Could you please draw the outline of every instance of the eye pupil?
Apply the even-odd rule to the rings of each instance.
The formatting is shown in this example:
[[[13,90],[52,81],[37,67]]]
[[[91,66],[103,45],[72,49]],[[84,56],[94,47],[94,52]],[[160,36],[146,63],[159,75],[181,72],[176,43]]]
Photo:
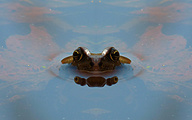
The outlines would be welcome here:
[[[80,59],[81,61],[82,55],[80,52],[76,51],[73,52],[73,57],[74,59],[79,61]]]
[[[117,83],[118,81],[118,79],[115,75],[114,80],[114,82]]]
[[[74,51],[73,56],[78,56],[79,54],[79,52],[78,51]]]
[[[117,61],[119,58],[119,53],[116,49],[115,51],[111,53],[111,58],[113,61]]]
[[[119,56],[119,52],[117,51],[115,51],[114,54],[114,56]]]

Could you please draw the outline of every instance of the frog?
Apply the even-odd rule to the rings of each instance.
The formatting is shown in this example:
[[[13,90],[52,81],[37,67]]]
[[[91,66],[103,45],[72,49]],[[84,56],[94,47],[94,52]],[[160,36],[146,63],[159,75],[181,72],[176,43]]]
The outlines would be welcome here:
[[[80,85],[83,86],[88,85],[86,86],[93,87],[104,87],[105,85],[109,86],[113,86],[112,85],[117,83],[118,81],[118,77],[116,76],[108,78],[105,78],[101,76],[92,76],[87,78],[87,79],[82,77],[76,76],[74,79],[74,81],[75,83]]]
[[[75,51],[74,49],[73,55],[62,59],[61,62],[63,64],[71,64],[72,66],[76,66],[78,70],[89,71],[108,71],[116,69],[114,68],[123,64],[131,64],[131,60],[128,58],[124,56],[121,56],[118,50],[113,47],[108,47],[104,49],[101,53],[92,53],[85,47],[78,47]]]

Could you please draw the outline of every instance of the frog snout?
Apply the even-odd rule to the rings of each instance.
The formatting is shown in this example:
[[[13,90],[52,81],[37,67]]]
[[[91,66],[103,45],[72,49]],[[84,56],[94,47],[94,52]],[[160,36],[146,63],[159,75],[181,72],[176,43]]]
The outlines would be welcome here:
[[[93,70],[100,70],[101,63],[101,59],[92,59],[92,62],[89,64],[92,66]]]

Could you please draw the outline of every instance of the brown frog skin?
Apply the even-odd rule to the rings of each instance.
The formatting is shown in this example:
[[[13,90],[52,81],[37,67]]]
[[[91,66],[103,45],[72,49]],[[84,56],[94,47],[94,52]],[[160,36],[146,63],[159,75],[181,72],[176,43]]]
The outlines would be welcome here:
[[[91,53],[87,48],[83,47],[79,47],[73,52],[73,56],[70,56],[65,58],[61,60],[61,63],[64,64],[71,63],[73,66],[77,66],[78,70],[93,71],[101,71],[114,70],[116,66],[120,66],[122,64],[120,63],[130,64],[131,62],[131,60],[130,59],[123,56],[120,56],[119,52],[113,47],[109,47],[105,49],[104,49],[102,53]]]
[[[111,86],[117,83],[118,81],[118,77],[116,76],[109,78],[105,79],[104,77],[98,76],[92,76],[86,79],[87,78],[83,78],[76,76],[74,79],[75,83],[80,85],[83,86],[88,85],[90,87],[104,87],[105,85],[110,86]]]

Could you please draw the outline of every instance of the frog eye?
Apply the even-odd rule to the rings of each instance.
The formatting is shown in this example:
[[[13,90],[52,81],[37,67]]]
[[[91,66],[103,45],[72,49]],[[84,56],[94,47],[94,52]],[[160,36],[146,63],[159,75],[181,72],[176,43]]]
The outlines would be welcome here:
[[[76,76],[74,79],[75,83],[80,84],[82,86],[86,85],[86,80],[87,79],[83,78]]]
[[[117,83],[118,81],[118,77],[114,76],[113,78],[112,76],[113,82],[113,83]]]
[[[83,55],[83,54],[80,48],[79,48],[73,52],[73,56],[74,60],[80,61],[82,59]]]
[[[74,79],[75,82],[78,83],[79,83],[80,77],[76,76]]]
[[[118,51],[114,48],[112,48],[111,51],[110,56],[111,60],[115,61],[119,60],[120,55]]]
[[[117,83],[118,82],[118,78],[119,77],[115,76],[111,78],[108,78],[107,81],[107,85],[110,86]]]

